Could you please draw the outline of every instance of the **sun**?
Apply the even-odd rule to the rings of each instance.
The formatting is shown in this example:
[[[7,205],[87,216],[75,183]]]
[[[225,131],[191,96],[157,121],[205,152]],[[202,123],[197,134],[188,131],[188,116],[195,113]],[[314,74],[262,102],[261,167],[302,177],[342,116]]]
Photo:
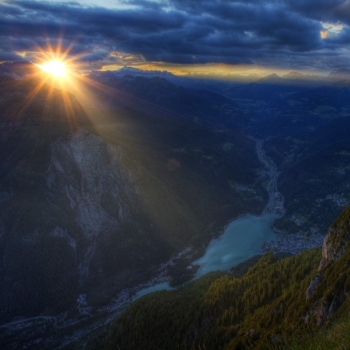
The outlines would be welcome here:
[[[67,75],[67,70],[65,65],[62,61],[56,60],[52,60],[47,62],[42,64],[43,65],[38,65],[39,68],[51,75],[57,78],[65,78]]]

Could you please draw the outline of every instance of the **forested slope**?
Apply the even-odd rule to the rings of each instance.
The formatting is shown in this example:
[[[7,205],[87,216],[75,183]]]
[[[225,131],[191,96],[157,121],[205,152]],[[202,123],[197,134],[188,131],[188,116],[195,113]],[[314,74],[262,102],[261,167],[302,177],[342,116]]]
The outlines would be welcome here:
[[[109,337],[107,349],[125,348],[132,349],[195,349],[199,348],[214,349],[248,349],[283,348],[297,340],[304,339],[305,331],[322,332],[318,328],[332,321],[332,317],[347,305],[345,302],[350,283],[348,268],[350,260],[349,240],[350,236],[350,208],[349,206],[331,226],[326,237],[321,260],[321,249],[313,249],[285,259],[277,261],[272,253],[266,254],[240,278],[227,275],[210,274],[176,291],[154,293],[135,302],[121,315],[114,325]]]

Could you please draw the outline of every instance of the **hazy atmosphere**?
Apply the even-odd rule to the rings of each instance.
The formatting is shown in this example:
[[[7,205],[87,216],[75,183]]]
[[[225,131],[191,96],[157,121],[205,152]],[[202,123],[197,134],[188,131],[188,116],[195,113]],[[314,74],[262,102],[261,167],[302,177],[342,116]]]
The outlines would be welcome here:
[[[329,350],[350,349],[350,0],[109,0],[65,1],[0,0],[0,350]]]

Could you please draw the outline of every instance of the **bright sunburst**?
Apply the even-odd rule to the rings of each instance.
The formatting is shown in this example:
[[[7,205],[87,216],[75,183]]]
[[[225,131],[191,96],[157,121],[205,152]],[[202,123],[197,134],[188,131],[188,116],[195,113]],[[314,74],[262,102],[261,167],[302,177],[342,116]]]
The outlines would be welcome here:
[[[52,60],[50,61],[45,63],[41,65],[38,65],[39,68],[57,78],[64,78],[67,76],[67,72],[66,67],[64,63],[58,60]]]

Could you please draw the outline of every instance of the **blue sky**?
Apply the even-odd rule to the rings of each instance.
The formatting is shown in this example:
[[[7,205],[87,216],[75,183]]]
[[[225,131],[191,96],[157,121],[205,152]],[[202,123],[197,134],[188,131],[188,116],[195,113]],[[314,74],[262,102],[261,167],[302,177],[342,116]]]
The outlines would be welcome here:
[[[70,55],[75,57],[84,69],[114,68],[129,65],[144,68],[164,68],[171,67],[180,71],[199,71],[201,66],[203,72],[213,69],[223,71],[251,71],[262,67],[271,70],[315,70],[328,71],[350,67],[350,0],[171,0],[161,1],[135,0],[37,1],[30,0],[16,1],[0,0],[0,61],[19,59],[25,58],[34,62],[38,57],[40,50],[48,50],[48,42],[53,48],[60,44],[65,49],[70,47]]]

